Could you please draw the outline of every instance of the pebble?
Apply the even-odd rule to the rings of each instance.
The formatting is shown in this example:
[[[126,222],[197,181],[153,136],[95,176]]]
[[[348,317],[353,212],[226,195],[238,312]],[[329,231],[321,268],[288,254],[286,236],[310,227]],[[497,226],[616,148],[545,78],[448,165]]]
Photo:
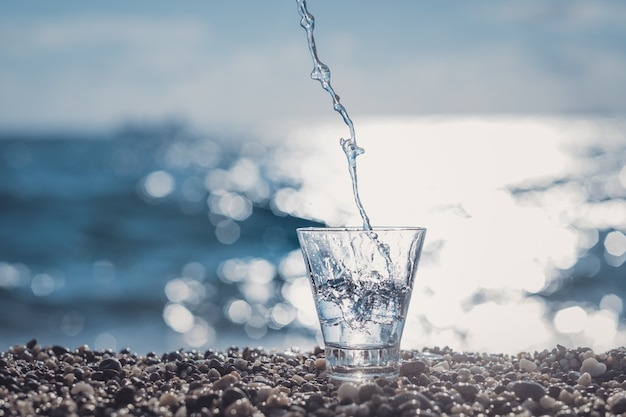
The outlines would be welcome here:
[[[222,395],[222,405],[227,406],[236,401],[240,399],[246,398],[246,394],[240,388],[234,387],[227,387],[224,391]]]
[[[255,413],[255,409],[247,398],[243,398],[236,401],[228,406],[225,410],[223,416],[241,417],[250,417]]]
[[[531,398],[538,401],[542,396],[546,395],[545,389],[540,383],[534,382],[522,381],[524,382],[518,382],[514,384],[513,389],[515,393],[520,399],[524,399]]]
[[[419,360],[413,361],[408,361],[401,364],[400,371],[400,376],[415,376],[424,373],[428,372],[428,367],[423,361]]]
[[[178,398],[174,393],[170,392],[165,392],[167,393],[162,394],[159,399],[159,405],[162,406],[172,406],[178,403]]]
[[[355,383],[349,382],[343,382],[337,390],[337,395],[340,401],[349,400],[353,402],[358,402],[359,398],[359,389]]]
[[[93,350],[85,345],[72,350],[39,345],[34,338],[26,345],[16,345],[0,353],[0,415],[15,409],[20,415],[81,416],[131,416],[152,415],[176,417],[213,415],[243,417],[332,417],[337,416],[376,417],[459,415],[515,415],[594,416],[626,414],[626,348],[617,348],[604,353],[595,353],[587,348],[567,348],[560,346],[532,354],[524,353],[517,356],[455,352],[448,347],[430,350],[440,357],[433,364],[415,351],[403,351],[399,378],[380,378],[358,382],[341,382],[330,379],[321,348],[310,352],[268,352],[260,348],[232,348],[225,351],[179,351],[158,355],[153,352],[141,357],[126,349],[119,352]]]
[[[364,383],[359,387],[358,396],[360,402],[362,403],[372,399],[373,395],[380,395],[383,393],[383,389],[379,385],[375,383]]]
[[[577,379],[577,383],[582,386],[587,386],[591,385],[592,382],[592,378],[589,372],[585,372],[580,375],[581,376]]]
[[[213,390],[216,391],[223,390],[239,381],[238,380],[233,374],[227,374],[222,377],[213,384]]]
[[[118,371],[122,370],[122,366],[118,359],[112,358],[108,358],[101,361],[98,366],[98,369],[102,371],[107,370],[113,370]]]
[[[594,357],[589,357],[584,359],[580,368],[580,373],[588,372],[591,377],[597,377],[603,375],[607,370],[606,364],[600,362]]]
[[[70,392],[71,392],[72,395],[76,395],[81,394],[89,396],[94,394],[94,388],[90,385],[84,382],[77,382],[72,388]]]
[[[525,358],[521,358],[519,362],[519,369],[525,372],[532,372],[536,370],[537,368],[537,364]]]
[[[432,367],[434,368],[432,369],[441,371],[444,370],[448,370],[450,369],[450,365],[448,361],[446,360],[439,362]]]

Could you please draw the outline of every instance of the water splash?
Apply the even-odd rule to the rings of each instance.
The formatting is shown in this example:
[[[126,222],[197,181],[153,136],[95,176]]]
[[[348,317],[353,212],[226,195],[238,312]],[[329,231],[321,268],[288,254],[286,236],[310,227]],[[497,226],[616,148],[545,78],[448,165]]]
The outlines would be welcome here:
[[[343,150],[348,160],[349,170],[352,182],[352,188],[355,201],[359,212],[363,222],[363,229],[372,230],[372,226],[361,202],[358,190],[358,184],[356,168],[356,157],[364,153],[366,151],[357,145],[355,131],[353,123],[348,115],[346,108],[341,104],[339,96],[335,92],[331,84],[331,72],[329,67],[320,61],[318,56],[313,32],[315,23],[313,15],[308,12],[305,0],[297,0],[298,10],[301,17],[300,24],[306,31],[307,35],[309,49],[314,65],[311,75],[311,79],[319,81],[323,89],[329,93],[333,101],[333,107],[341,116],[344,122],[348,126],[350,133],[350,139],[341,138],[340,143]]]

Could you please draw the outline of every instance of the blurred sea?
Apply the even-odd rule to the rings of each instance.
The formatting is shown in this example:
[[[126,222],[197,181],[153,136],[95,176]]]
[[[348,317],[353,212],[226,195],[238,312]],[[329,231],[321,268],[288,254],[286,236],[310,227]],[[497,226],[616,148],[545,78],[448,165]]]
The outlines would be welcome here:
[[[41,343],[119,349],[127,347],[139,352],[228,347],[234,344],[309,348],[320,341],[294,228],[301,226],[356,223],[348,187],[338,187],[333,178],[346,185],[348,175],[333,128],[316,127],[285,141],[268,140],[245,133],[196,134],[176,122],[153,126],[126,126],[112,133],[0,134],[0,349],[35,338]],[[412,347],[449,344],[458,348],[513,351],[559,342],[591,345],[598,349],[624,342],[622,301],[626,295],[626,147],[621,122],[572,124],[567,121],[533,121],[527,133],[538,132],[526,154],[518,152],[521,140],[485,140],[523,122],[492,122],[416,121],[410,128],[397,121],[364,124],[366,156],[387,158],[386,175],[364,163],[361,183],[366,195],[381,197],[363,201],[375,226],[402,222],[430,228],[419,278],[425,281],[412,300],[412,320],[404,336]],[[377,147],[367,137],[377,134],[377,126],[388,132],[412,131],[407,142],[399,132]],[[392,154],[413,174],[400,184],[390,179],[403,173],[393,170]],[[478,141],[448,142],[458,134],[467,135],[474,128]],[[507,345],[505,327],[526,337]],[[391,208],[389,191],[405,199]],[[554,129],[566,132],[557,141],[550,137]],[[402,194],[408,183],[421,192]],[[560,169],[536,170],[543,165]],[[457,127],[448,133],[442,125]],[[412,133],[428,140],[416,141]]]
[[[295,309],[283,301],[280,284],[273,282],[280,259],[298,247],[294,228],[316,224],[272,210],[269,197],[284,185],[279,178],[271,179],[272,172],[261,172],[252,160],[260,161],[269,151],[259,144],[226,138],[189,138],[177,124],[150,128],[125,128],[108,135],[61,134],[57,135],[4,135],[0,140],[0,343],[3,348],[36,336],[42,343],[58,343],[70,346],[85,343],[102,347],[129,346],[137,350],[161,350],[209,344],[222,348],[267,336],[295,321]],[[249,292],[260,286],[261,290],[247,299],[242,296],[242,287]],[[253,273],[255,277],[236,285]],[[312,335],[295,329],[294,334]],[[282,336],[275,343],[283,345]]]

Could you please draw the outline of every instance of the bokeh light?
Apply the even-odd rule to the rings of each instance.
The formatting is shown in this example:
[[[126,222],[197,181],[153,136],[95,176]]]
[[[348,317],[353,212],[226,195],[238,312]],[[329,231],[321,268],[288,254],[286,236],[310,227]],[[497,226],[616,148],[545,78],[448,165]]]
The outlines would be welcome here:
[[[340,125],[318,123],[252,133],[253,139],[223,140],[174,129],[146,151],[146,141],[123,139],[136,147],[101,156],[115,177],[102,185],[103,199],[93,187],[104,179],[96,170],[87,189],[98,198],[99,215],[88,221],[75,212],[53,216],[58,221],[71,218],[81,227],[63,240],[39,236],[52,260],[63,250],[84,262],[73,266],[54,263],[39,265],[0,259],[0,293],[35,299],[49,317],[44,325],[52,334],[70,338],[88,335],[100,345],[127,345],[133,322],[121,318],[128,314],[151,323],[144,328],[149,334],[166,331],[162,344],[173,347],[205,348],[233,344],[320,344],[319,324],[294,229],[300,224],[359,225],[361,221],[355,209],[346,163],[337,139],[344,134]],[[368,118],[359,123],[359,144],[367,150],[357,163],[362,201],[374,225],[417,225],[429,228],[402,346],[413,347],[448,344],[453,348],[509,352],[543,348],[555,343],[585,345],[595,349],[626,343],[623,303],[626,292],[621,280],[626,259],[626,171],[621,157],[626,154],[626,139],[621,120],[505,117],[483,117]],[[132,194],[141,204],[134,214],[116,189],[124,178],[133,180]],[[89,289],[90,299],[59,310],[56,306]],[[24,165],[18,161],[9,168],[17,170],[11,187],[26,183]],[[28,164],[37,164],[38,153],[25,147]],[[72,179],[67,175],[60,183],[65,190]],[[71,223],[57,223],[55,233]],[[31,321],[36,312],[19,315]],[[63,202],[61,214],[72,207]],[[154,209],[157,217],[145,217]],[[72,182],[74,188],[86,182]]]

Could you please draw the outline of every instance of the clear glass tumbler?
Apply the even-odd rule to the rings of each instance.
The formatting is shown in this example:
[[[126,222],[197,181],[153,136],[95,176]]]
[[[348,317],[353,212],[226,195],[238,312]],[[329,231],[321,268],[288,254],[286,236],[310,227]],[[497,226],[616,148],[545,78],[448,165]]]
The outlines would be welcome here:
[[[417,227],[375,228],[371,230],[357,228],[299,228],[297,232],[309,277],[324,340],[327,368],[332,378],[343,380],[356,380],[379,377],[391,378],[398,375],[400,364],[400,344],[417,268],[423,245],[426,229]]]

